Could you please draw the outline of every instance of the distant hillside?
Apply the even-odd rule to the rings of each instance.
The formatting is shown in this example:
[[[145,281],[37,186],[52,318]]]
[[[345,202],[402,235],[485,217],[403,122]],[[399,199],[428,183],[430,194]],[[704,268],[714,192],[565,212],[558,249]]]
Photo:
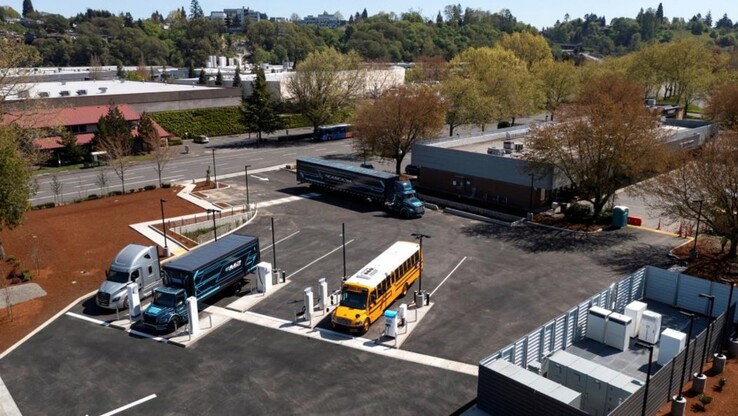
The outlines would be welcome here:
[[[20,18],[21,16],[22,15],[15,10],[10,6],[4,5],[0,7],[0,17],[9,18]]]

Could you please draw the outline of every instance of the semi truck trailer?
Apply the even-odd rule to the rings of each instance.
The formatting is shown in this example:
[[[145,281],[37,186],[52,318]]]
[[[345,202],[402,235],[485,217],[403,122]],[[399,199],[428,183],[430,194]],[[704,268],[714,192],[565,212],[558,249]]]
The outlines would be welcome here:
[[[165,330],[169,332],[175,331],[183,324],[188,322],[186,299],[193,296],[200,302],[226,290],[231,290],[236,294],[246,282],[245,277],[252,272],[260,261],[259,241],[257,237],[231,234],[216,241],[195,249],[163,265],[165,286],[155,289],[152,304],[144,311],[143,318],[145,327],[160,332]]]
[[[399,175],[317,158],[299,158],[296,163],[297,173],[297,179],[299,183],[307,183],[314,186],[354,195],[366,198],[373,202],[382,204],[384,208],[404,218],[415,218],[423,216],[425,211],[423,204],[417,197],[410,181],[401,179]]]
[[[151,295],[155,289],[162,285],[162,275],[160,271],[160,263],[156,246],[144,246],[136,244],[129,244],[118,253],[106,272],[106,279],[101,285],[95,299],[98,306],[109,309],[128,309],[127,285],[133,282],[138,283],[139,292],[142,298]]]

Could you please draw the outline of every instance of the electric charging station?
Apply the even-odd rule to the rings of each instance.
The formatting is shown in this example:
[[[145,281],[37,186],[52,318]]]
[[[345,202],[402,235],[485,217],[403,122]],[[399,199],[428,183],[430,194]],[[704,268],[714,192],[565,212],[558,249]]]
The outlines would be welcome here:
[[[127,285],[127,291],[129,310],[129,319],[131,323],[136,323],[142,319],[141,310],[140,298],[139,293],[138,283],[132,282]]]
[[[385,331],[384,335],[388,337],[395,338],[397,337],[397,327],[398,321],[397,317],[398,313],[392,310],[387,310],[384,312],[385,324]]]
[[[189,325],[189,332],[192,336],[196,335],[200,332],[199,319],[199,315],[198,310],[197,301],[196,297],[192,296],[186,299],[187,305]]]
[[[256,265],[257,285],[257,291],[261,293],[267,293],[271,289],[273,281],[272,274],[272,267],[271,263],[265,262],[261,262]]]

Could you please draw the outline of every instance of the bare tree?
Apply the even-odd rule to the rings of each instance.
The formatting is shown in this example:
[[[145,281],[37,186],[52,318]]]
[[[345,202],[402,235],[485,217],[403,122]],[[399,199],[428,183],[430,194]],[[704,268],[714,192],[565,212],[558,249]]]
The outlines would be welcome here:
[[[102,66],[100,58],[97,54],[93,54],[90,59],[90,80],[98,80],[102,79]]]
[[[133,149],[133,141],[130,134],[130,127],[119,110],[116,105],[111,105],[106,116],[100,118],[98,122],[98,130],[95,134],[93,141],[96,147],[106,152],[111,161],[110,164],[116,174],[121,181],[121,188],[123,193],[125,193],[125,173],[131,167],[132,162],[129,158]]]
[[[54,204],[59,205],[63,203],[63,194],[62,196],[63,189],[63,183],[57,178],[59,177],[56,174],[52,175],[50,183],[51,189],[54,195]]]
[[[150,152],[155,163],[155,169],[158,175],[159,188],[162,186],[162,173],[166,166],[173,157],[172,149],[168,145],[168,141],[163,145],[158,132],[155,127],[153,121],[147,113],[142,113],[138,128],[138,134],[144,145]]]
[[[109,183],[109,179],[105,170],[102,166],[101,166],[96,174],[95,181],[98,186],[99,186],[100,190],[101,196],[107,194],[108,187]]]

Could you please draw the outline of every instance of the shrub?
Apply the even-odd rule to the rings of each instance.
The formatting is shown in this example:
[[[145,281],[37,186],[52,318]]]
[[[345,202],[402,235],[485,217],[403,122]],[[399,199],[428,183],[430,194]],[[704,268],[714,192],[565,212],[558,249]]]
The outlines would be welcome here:
[[[497,128],[500,129],[504,128],[508,128],[512,126],[510,122],[506,121],[501,121],[497,124]]]
[[[713,398],[710,396],[705,394],[701,394],[699,397],[700,404],[701,402],[703,406],[706,406],[712,402]]]
[[[110,196],[119,196],[123,194],[123,192],[121,191],[113,191],[108,194]]]
[[[189,138],[198,135],[218,136],[247,133],[243,119],[243,116],[238,106],[229,107],[163,112],[152,114],[152,118],[163,128],[177,136],[184,137],[185,133],[189,133]],[[169,145],[173,144],[171,139]]]
[[[170,146],[181,145],[183,144],[183,140],[179,138],[170,138],[168,141],[168,142]]]
[[[22,275],[21,279],[23,282],[27,282],[32,280],[32,275],[30,271],[31,270],[26,269],[22,271]]]
[[[99,196],[96,194],[89,194],[87,198],[88,200],[92,200],[99,199]]]
[[[584,205],[574,203],[570,205],[568,209],[564,212],[565,218],[572,221],[579,221],[587,219],[591,216],[591,211],[589,207]]]
[[[170,183],[163,183],[162,186],[163,189],[171,188],[172,184]]]
[[[43,209],[56,207],[54,202],[49,202],[47,203],[40,204],[31,208],[34,210]]]
[[[156,189],[156,185],[146,185],[143,189],[147,191],[155,190]]]

